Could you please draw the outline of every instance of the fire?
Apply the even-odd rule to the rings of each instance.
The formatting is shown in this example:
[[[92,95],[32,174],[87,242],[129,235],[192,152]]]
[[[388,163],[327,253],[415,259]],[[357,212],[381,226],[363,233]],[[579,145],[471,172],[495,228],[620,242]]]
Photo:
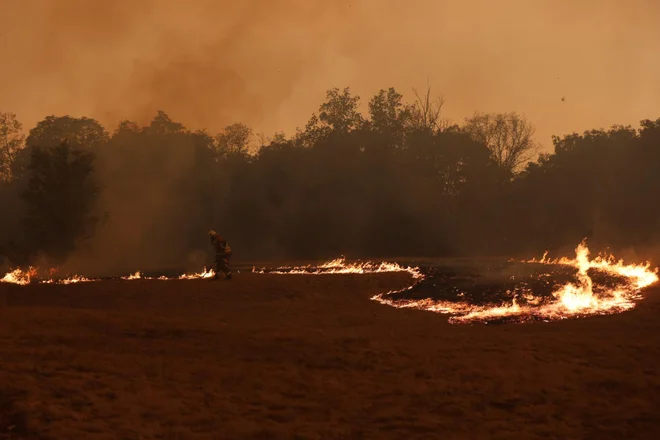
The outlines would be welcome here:
[[[7,273],[0,281],[0,282],[16,284],[21,285],[26,285],[30,283],[37,273],[37,269],[30,267],[26,272],[20,269],[16,269],[11,272]]]
[[[64,285],[86,282],[91,282],[100,281],[100,279],[94,278],[89,278],[79,275],[74,275],[67,278],[58,279],[54,277],[59,270],[53,269],[48,270],[49,277],[45,279],[37,279],[38,269],[32,267],[26,271],[20,269],[16,269],[6,274],[0,281],[1,282],[22,285],[26,285],[34,283],[41,284],[66,284]],[[211,278],[215,275],[215,271],[206,269],[198,273],[180,275],[179,277],[169,277],[165,276],[153,277],[145,277],[138,271],[127,276],[120,277],[119,279],[128,281],[137,280],[159,280],[163,281],[170,280],[189,280]]]
[[[75,275],[68,278],[62,279],[55,279],[51,278],[47,280],[40,281],[39,283],[46,284],[64,284],[64,285],[80,283],[98,281],[95,279],[87,278],[79,275]]]
[[[136,272],[133,274],[120,278],[123,280],[159,280],[163,281],[170,280],[188,280],[199,279],[212,278],[216,273],[212,270],[208,270],[204,269],[204,270],[198,273],[188,274],[183,274],[177,277],[169,277],[165,276],[153,277],[146,277],[142,275],[140,271]]]
[[[22,285],[27,285],[35,282],[41,284],[70,284],[95,281],[94,279],[90,279],[82,276],[76,275],[62,279],[56,279],[52,277],[59,271],[56,269],[50,269],[48,272],[50,278],[38,280],[37,278],[38,274],[38,268],[31,267],[26,271],[24,271],[19,268],[7,273],[0,281],[1,282]]]
[[[281,267],[272,270],[268,270],[264,268],[260,269],[253,268],[253,273],[266,274],[298,274],[311,275],[334,274],[366,274],[392,272],[407,272],[415,279],[421,279],[423,276],[418,268],[400,266],[396,263],[385,262],[377,263],[370,262],[358,263],[347,263],[345,258],[341,257],[318,266],[311,265],[294,267]]]
[[[200,279],[204,279],[211,278],[215,276],[215,272],[211,269],[208,270],[204,269],[203,271],[198,273],[192,274],[184,274],[178,277],[178,279],[183,280]]]
[[[142,279],[141,273],[142,272],[138,271],[133,274],[129,275],[130,276],[121,277],[122,280],[133,280]]]
[[[57,281],[61,284],[72,284],[79,283],[97,281],[94,279],[92,279],[77,275],[73,275],[75,276]]]
[[[404,294],[425,281],[425,277],[419,267],[404,266],[391,262],[361,262],[349,263],[342,257],[317,266],[311,265],[270,269],[252,269],[253,274],[292,274],[315,275],[338,274],[368,274],[394,272],[408,272],[415,282],[406,289],[373,296],[371,299],[396,308],[412,308],[451,315],[448,322],[455,323],[488,322],[497,319],[508,318],[520,322],[532,319],[555,320],[592,315],[619,313],[633,308],[641,297],[641,290],[659,281],[657,268],[652,269],[650,263],[640,264],[627,264],[611,255],[589,258],[590,252],[584,241],[575,248],[575,258],[549,259],[547,251],[540,260],[534,259],[520,262],[550,266],[564,266],[577,269],[575,280],[555,287],[550,297],[536,295],[524,283],[520,283],[511,291],[506,291],[510,301],[497,305],[474,305],[464,300],[465,293],[457,293],[457,301],[439,301],[431,299],[395,299],[394,295]],[[26,285],[31,283],[64,284],[99,281],[76,275],[69,278],[57,280],[51,277],[58,271],[50,271],[51,278],[41,281],[37,279],[37,269],[31,267],[26,271],[17,269],[4,275],[0,282]],[[125,280],[188,280],[213,278],[216,272],[205,269],[199,273],[185,274],[172,278],[164,276],[155,278],[145,277],[139,271],[120,279]],[[606,274],[617,278],[617,287],[594,286],[593,273]],[[537,275],[539,280],[545,280],[551,277],[550,272]],[[550,286],[549,281],[543,285]]]
[[[567,283],[555,289],[552,293],[554,301],[543,303],[543,298],[534,296],[532,292],[523,292],[526,304],[520,305],[515,295],[511,303],[495,306],[479,306],[445,301],[421,300],[393,300],[389,298],[394,292],[374,296],[372,299],[391,306],[418,309],[451,314],[449,321],[453,323],[485,322],[499,318],[509,317],[524,321],[529,319],[554,320],[581,316],[616,313],[631,309],[641,297],[640,290],[658,282],[657,268],[652,270],[649,263],[627,265],[611,256],[598,256],[592,260],[589,259],[589,250],[584,240],[576,249],[576,258],[570,259],[565,257],[553,260],[547,259],[547,251],[540,260],[533,259],[525,262],[548,265],[563,265],[578,268],[577,281]],[[625,278],[624,286],[606,290],[598,294],[594,293],[594,283],[589,273],[590,269]]]

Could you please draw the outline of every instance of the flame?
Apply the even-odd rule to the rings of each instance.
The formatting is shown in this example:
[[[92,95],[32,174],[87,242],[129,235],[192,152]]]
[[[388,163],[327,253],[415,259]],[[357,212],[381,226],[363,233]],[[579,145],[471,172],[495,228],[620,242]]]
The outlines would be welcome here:
[[[20,269],[16,269],[6,274],[0,281],[6,283],[10,283],[24,286],[32,283],[43,284],[65,284],[65,285],[78,283],[100,281],[98,278],[89,278],[79,275],[74,275],[64,279],[60,279],[53,277],[58,273],[58,269],[48,269],[49,278],[45,279],[37,280],[38,269],[30,267],[27,271]],[[127,276],[120,277],[119,279],[128,281],[137,280],[188,280],[208,278],[212,278],[216,273],[212,270],[208,270],[204,269],[202,272],[190,274],[184,274],[178,277],[169,277],[165,276],[153,277],[145,277],[138,271]]]
[[[311,265],[294,267],[280,267],[276,269],[268,270],[264,268],[260,269],[253,268],[253,273],[264,274],[298,274],[311,275],[334,274],[364,274],[394,272],[408,272],[415,280],[424,278],[418,268],[408,267],[403,267],[396,263],[387,262],[375,263],[371,262],[355,263],[347,263],[345,257],[341,257],[318,266]]]
[[[0,282],[16,284],[21,285],[26,285],[30,283],[32,279],[37,275],[37,268],[30,267],[26,272],[18,268],[6,274],[0,281]]]
[[[212,270],[208,270],[204,269],[204,270],[198,273],[188,274],[183,274],[177,277],[169,277],[165,276],[153,277],[146,277],[142,275],[140,271],[136,272],[133,274],[120,278],[123,280],[159,280],[163,281],[170,280],[188,280],[199,279],[212,278],[216,273]]]
[[[142,279],[141,273],[142,272],[138,271],[133,274],[129,275],[130,276],[121,277],[122,280],[133,280]]]
[[[192,274],[184,274],[178,277],[178,279],[183,280],[200,279],[204,279],[211,278],[215,276],[215,272],[211,269],[208,270],[204,269],[203,271],[198,273]]]
[[[543,298],[534,296],[532,292],[523,292],[522,296],[526,301],[527,305],[519,305],[515,295],[511,303],[498,306],[478,306],[445,301],[423,300],[393,300],[388,297],[392,294],[401,292],[391,292],[374,296],[372,299],[394,307],[405,308],[413,308],[442,313],[452,314],[449,321],[453,323],[487,322],[494,319],[508,317],[517,318],[522,321],[534,318],[548,321],[573,317],[616,313],[631,309],[641,297],[640,290],[659,281],[657,268],[652,270],[649,263],[625,265],[622,260],[616,260],[613,255],[601,256],[589,260],[590,252],[584,240],[576,249],[576,256],[573,260],[565,257],[552,260],[547,258],[547,251],[540,260],[532,259],[524,262],[551,265],[564,265],[578,268],[577,282],[564,284],[551,293],[555,301],[543,304]],[[625,286],[603,292],[598,295],[594,293],[593,281],[588,272],[591,268],[626,279]]]
[[[577,268],[577,281],[567,283],[555,289],[550,300],[536,295],[524,287],[508,293],[512,296],[511,302],[493,306],[472,305],[462,300],[458,302],[449,301],[398,299],[392,299],[393,294],[404,293],[426,278],[418,267],[406,267],[390,262],[363,262],[349,263],[342,257],[317,266],[280,267],[272,270],[253,268],[252,273],[321,275],[328,274],[367,274],[393,272],[408,272],[416,282],[406,289],[373,296],[371,299],[396,308],[413,308],[451,315],[448,322],[456,323],[487,322],[494,319],[509,317],[521,321],[532,319],[552,320],[591,315],[616,313],[631,309],[641,297],[640,290],[658,282],[658,268],[652,269],[649,262],[642,264],[626,264],[621,260],[616,260],[613,255],[600,255],[590,260],[588,247],[585,240],[577,246],[575,258],[548,259],[548,252],[544,253],[541,259],[533,259],[522,262],[549,265],[562,265]],[[591,269],[624,279],[625,283],[620,287],[594,291],[594,283],[589,273]],[[215,276],[215,271],[205,269],[199,273],[185,274],[175,278],[163,276],[157,278],[143,277],[140,271],[120,279],[125,280],[175,280],[207,279]],[[26,271],[16,269],[6,274],[0,282],[26,285],[36,281],[37,269],[31,267]],[[36,282],[51,284],[66,284],[99,281],[76,275],[70,278],[57,280],[51,277],[58,271],[52,268],[50,279]],[[550,277],[549,273],[542,273],[538,277]],[[458,293],[459,298],[465,295]]]
[[[74,284],[79,283],[97,281],[94,279],[92,279],[77,275],[73,275],[75,276],[69,278],[63,279],[58,281],[58,283],[63,284]]]
[[[47,280],[40,281],[39,283],[44,284],[64,284],[64,285],[80,283],[98,281],[95,279],[88,278],[78,275],[74,275],[70,277],[63,279],[55,279],[51,278]]]
[[[31,266],[27,271],[24,271],[19,268],[7,273],[0,281],[1,282],[23,285],[27,285],[36,282],[40,284],[70,284],[95,281],[95,280],[78,275],[74,275],[68,278],[62,279],[56,279],[52,277],[59,271],[56,269],[48,269],[49,278],[40,280],[37,279],[38,269]]]

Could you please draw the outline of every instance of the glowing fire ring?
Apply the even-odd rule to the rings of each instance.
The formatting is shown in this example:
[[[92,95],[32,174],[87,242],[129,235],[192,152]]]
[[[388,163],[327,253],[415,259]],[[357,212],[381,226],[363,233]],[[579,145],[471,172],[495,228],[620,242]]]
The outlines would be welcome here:
[[[521,263],[570,266],[577,269],[577,282],[570,282],[562,285],[552,292],[554,301],[540,305],[533,305],[535,301],[540,302],[541,298],[537,297],[531,292],[526,292],[526,304],[521,306],[514,296],[512,301],[496,306],[481,306],[449,301],[392,299],[392,295],[412,289],[413,285],[403,291],[396,291],[377,295],[371,298],[384,304],[399,308],[412,308],[441,313],[450,314],[449,322],[454,323],[490,322],[501,319],[507,319],[519,322],[534,320],[542,320],[546,321],[580,317],[618,313],[632,309],[641,297],[640,291],[658,281],[657,268],[652,270],[648,262],[642,265],[627,265],[611,256],[599,256],[589,261],[589,250],[584,241],[576,249],[576,259],[565,258],[550,260],[546,258],[547,254],[540,260],[528,260]],[[622,286],[607,291],[598,295],[594,294],[594,283],[588,272],[591,268],[626,280]]]

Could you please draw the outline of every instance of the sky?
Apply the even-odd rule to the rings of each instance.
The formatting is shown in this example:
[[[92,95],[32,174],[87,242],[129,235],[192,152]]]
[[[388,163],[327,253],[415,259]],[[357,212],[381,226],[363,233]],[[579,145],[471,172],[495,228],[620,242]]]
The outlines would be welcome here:
[[[232,122],[244,122],[268,136],[281,130],[289,135],[304,125],[323,100],[327,88],[348,86],[366,102],[380,89],[392,86],[410,100],[413,86],[445,97],[444,117],[459,122],[476,111],[493,112],[515,111],[526,116],[537,128],[537,141],[550,152],[551,136],[620,124],[636,126],[641,119],[658,119],[660,109],[660,2],[649,0],[499,0],[331,0],[242,0],[113,0],[0,0],[0,111],[16,113],[27,129],[49,114],[94,117],[111,130],[124,118],[147,124],[160,108],[188,127],[216,132]]]

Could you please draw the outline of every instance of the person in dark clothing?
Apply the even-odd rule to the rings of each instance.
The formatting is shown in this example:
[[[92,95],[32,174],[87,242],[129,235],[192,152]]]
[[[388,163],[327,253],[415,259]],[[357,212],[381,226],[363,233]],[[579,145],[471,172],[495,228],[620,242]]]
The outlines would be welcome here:
[[[226,280],[231,279],[232,275],[231,271],[229,268],[229,260],[232,254],[232,250],[227,241],[213,230],[209,230],[209,236],[215,251],[215,265],[216,267],[214,279],[219,279],[219,272],[223,272]]]

